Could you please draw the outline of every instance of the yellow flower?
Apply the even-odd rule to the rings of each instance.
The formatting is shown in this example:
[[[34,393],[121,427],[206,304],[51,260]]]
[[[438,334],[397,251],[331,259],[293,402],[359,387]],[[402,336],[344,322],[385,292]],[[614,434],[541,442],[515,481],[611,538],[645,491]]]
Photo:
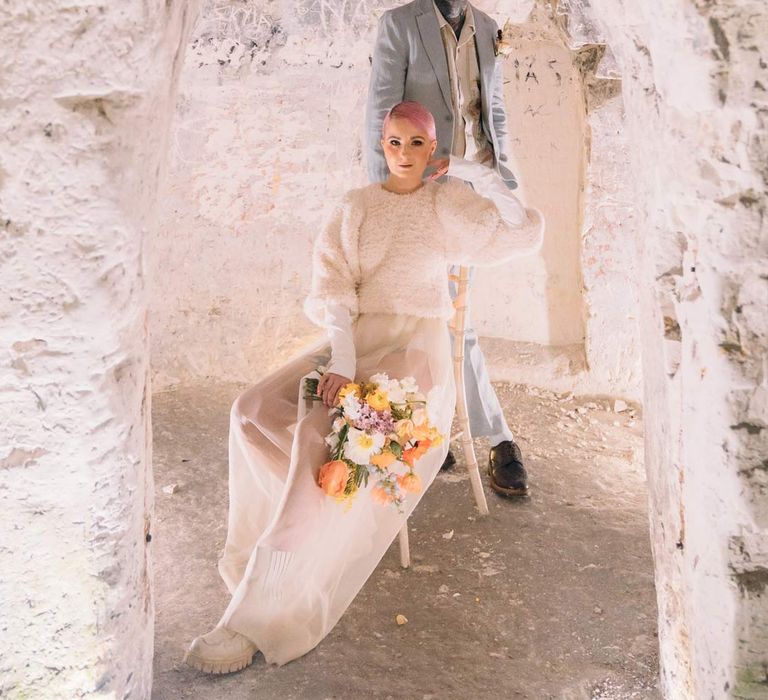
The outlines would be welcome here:
[[[403,445],[411,439],[414,426],[412,421],[408,419],[400,419],[395,424],[395,430],[398,438]]]
[[[366,401],[374,410],[381,411],[389,408],[389,402],[386,392],[377,389],[366,396]]]
[[[426,439],[431,437],[431,427],[428,422],[424,422],[414,427],[412,435],[415,440],[421,440]]]
[[[360,391],[360,387],[357,383],[350,382],[343,387],[339,392],[338,401],[341,402],[348,394],[353,393],[359,396]]]
[[[388,451],[382,451],[382,452],[371,457],[371,463],[376,466],[385,469],[396,460],[395,456],[392,452]]]

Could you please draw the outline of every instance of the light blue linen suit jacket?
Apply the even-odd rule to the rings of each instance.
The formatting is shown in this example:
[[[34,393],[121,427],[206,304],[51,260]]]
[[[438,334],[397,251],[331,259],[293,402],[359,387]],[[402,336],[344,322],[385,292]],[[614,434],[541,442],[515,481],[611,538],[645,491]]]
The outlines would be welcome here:
[[[385,181],[389,173],[380,142],[383,119],[390,108],[402,100],[415,100],[424,105],[435,117],[438,146],[435,158],[448,158],[451,152],[454,119],[447,59],[433,0],[414,0],[405,5],[389,10],[381,17],[374,51],[366,112],[365,143],[367,172],[371,182]],[[510,189],[517,188],[516,180],[507,166],[507,124],[503,95],[503,72],[502,59],[495,56],[494,47],[498,29],[496,22],[486,14],[472,6],[475,23],[475,38],[481,81],[482,127],[494,151],[494,164]]]

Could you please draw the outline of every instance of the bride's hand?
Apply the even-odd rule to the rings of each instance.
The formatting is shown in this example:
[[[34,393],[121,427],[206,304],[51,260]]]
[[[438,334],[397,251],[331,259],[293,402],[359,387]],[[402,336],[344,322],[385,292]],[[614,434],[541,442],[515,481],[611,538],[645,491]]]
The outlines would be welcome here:
[[[427,165],[435,169],[435,171],[427,179],[434,180],[439,178],[447,173],[450,164],[450,160],[445,158],[440,159],[435,159],[430,161]]]
[[[339,392],[346,384],[353,381],[338,374],[326,372],[321,377],[318,383],[317,395],[321,397],[324,404],[329,407],[335,406],[337,401]]]

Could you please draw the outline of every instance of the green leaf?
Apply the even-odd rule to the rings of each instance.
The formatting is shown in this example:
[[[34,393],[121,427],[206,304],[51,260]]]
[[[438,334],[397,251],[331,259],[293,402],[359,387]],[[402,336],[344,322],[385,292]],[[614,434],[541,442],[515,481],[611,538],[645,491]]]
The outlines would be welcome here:
[[[334,459],[342,459],[343,451],[344,446],[346,442],[349,428],[349,424],[345,424],[339,433],[339,443],[337,447],[336,451],[334,455]],[[354,466],[354,463],[350,462],[351,461],[345,459],[344,461],[350,466]]]

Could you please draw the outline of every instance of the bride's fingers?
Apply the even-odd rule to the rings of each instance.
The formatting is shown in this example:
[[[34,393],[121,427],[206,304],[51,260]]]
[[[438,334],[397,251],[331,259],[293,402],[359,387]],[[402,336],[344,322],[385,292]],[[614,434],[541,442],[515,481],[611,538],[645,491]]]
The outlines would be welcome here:
[[[338,390],[337,386],[338,382],[334,379],[333,381],[329,381],[328,385],[326,389],[325,402],[328,407],[334,406]]]
[[[333,379],[329,380],[324,388],[324,393],[323,397],[325,405],[332,408],[335,405],[336,399],[341,388],[341,386],[337,378],[335,376]]]
[[[323,396],[323,390],[328,380],[328,375],[325,374],[320,377],[316,391],[316,396]]]

